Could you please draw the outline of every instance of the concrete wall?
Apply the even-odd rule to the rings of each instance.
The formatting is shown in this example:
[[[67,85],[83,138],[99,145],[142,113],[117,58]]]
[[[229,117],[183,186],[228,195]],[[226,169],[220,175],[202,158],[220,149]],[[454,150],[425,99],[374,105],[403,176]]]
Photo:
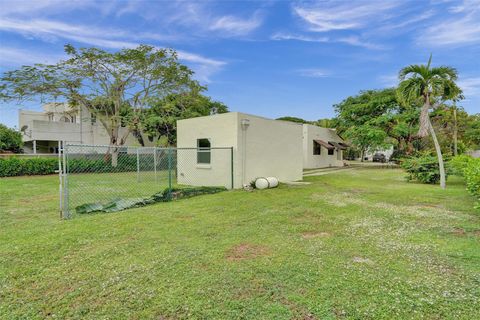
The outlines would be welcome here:
[[[217,147],[233,147],[234,188],[239,188],[258,177],[273,176],[282,181],[302,180],[302,125],[281,121],[277,121],[241,113],[233,112],[223,114],[177,121],[177,135],[178,159],[177,172],[178,182],[182,184],[216,186],[223,185],[229,188],[231,181],[231,163],[229,150],[212,150],[211,165],[197,164],[196,150],[185,151],[180,148],[197,148],[197,139],[206,138],[210,139],[212,148]],[[246,129],[242,128],[242,120],[248,120],[249,124]]]
[[[281,182],[302,180],[303,169],[302,162],[302,126],[298,124],[290,122],[273,120],[241,113],[238,113],[239,141],[239,155],[243,156],[238,162],[246,161],[238,170],[243,173],[243,183],[248,184],[256,178],[270,176],[277,177]],[[243,130],[241,124],[243,118],[249,120],[249,125],[246,130]]]
[[[209,138],[212,148],[225,147],[234,147],[234,166],[236,165],[237,143],[237,118],[235,113],[226,113],[217,115],[181,120],[177,121],[177,164],[177,180],[179,184],[199,186],[224,186],[231,189],[231,149],[215,149],[211,150],[211,164],[197,164],[197,139]],[[234,181],[238,180],[238,176],[234,176]],[[235,174],[238,174],[237,170],[233,170]],[[191,149],[180,149],[182,148],[193,148]]]
[[[336,133],[334,130],[329,129],[307,124],[303,124],[303,165],[305,169],[338,166],[343,166],[343,151],[335,149],[334,154],[332,155],[328,155],[328,149],[322,146],[321,149],[320,155],[313,155],[313,140],[322,140],[328,143],[327,141],[344,142]]]

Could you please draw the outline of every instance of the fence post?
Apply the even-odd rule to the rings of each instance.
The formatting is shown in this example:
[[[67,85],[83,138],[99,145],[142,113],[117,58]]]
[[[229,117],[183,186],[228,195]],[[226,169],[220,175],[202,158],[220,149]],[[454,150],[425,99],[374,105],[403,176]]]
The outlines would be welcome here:
[[[234,189],[234,166],[233,161],[234,163],[233,151],[233,147],[230,148],[231,158],[231,188]]]
[[[158,148],[154,147],[154,154],[153,152],[154,160],[154,171],[155,183],[157,183],[157,149]]]
[[[140,170],[139,163],[140,165],[139,158],[139,149],[137,146],[136,150],[137,158],[137,182],[140,182]]]
[[[172,152],[172,148],[168,148],[168,178],[169,192],[168,196],[169,200],[171,198],[172,186]]]
[[[69,172],[68,163],[68,145],[65,144],[65,141],[62,142],[63,158],[63,216],[66,220],[70,218],[69,203],[69,199],[68,192],[69,194],[68,183],[68,170]]]
[[[62,147],[60,143],[60,141],[58,141],[58,163],[59,183],[59,204],[60,218],[64,217],[63,216],[63,212],[64,210],[62,201],[63,199],[63,178],[62,159]]]

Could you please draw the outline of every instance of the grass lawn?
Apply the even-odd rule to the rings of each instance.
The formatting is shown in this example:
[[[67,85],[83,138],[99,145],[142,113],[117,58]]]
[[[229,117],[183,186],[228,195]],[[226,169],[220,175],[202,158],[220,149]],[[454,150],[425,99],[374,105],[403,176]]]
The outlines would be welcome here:
[[[306,178],[311,184],[251,192],[233,191],[107,214],[89,215],[66,221],[58,219],[58,178],[54,176],[6,178],[0,179],[0,319],[74,318],[79,319],[175,319],[179,318],[226,319],[400,319],[422,318],[431,319],[480,319],[480,214],[472,209],[474,202],[458,179],[452,178],[446,192],[435,186],[406,183],[399,169],[355,169]]]

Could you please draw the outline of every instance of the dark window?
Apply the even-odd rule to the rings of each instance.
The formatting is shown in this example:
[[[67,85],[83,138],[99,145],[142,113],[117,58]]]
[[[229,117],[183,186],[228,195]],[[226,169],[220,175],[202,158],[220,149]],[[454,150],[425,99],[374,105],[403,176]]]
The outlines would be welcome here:
[[[320,155],[321,153],[321,146],[318,142],[314,141],[313,142],[313,155]]]
[[[328,155],[334,155],[334,151],[336,150],[333,149],[329,149],[328,151]]]
[[[197,163],[200,164],[210,164],[211,158],[211,144],[209,139],[197,139]]]

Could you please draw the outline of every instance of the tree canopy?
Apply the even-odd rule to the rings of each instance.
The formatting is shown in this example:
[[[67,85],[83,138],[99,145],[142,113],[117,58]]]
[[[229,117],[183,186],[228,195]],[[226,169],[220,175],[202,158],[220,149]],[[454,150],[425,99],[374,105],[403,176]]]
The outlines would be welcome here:
[[[12,152],[16,153],[21,152],[23,145],[21,133],[2,124],[0,124],[0,152]]]
[[[150,140],[157,139],[161,145],[176,145],[176,122],[177,120],[228,112],[227,106],[220,102],[214,101],[210,98],[197,93],[183,93],[181,94],[171,94],[162,99],[157,100],[153,106],[145,111],[143,119],[143,127],[145,132]]]
[[[65,51],[69,58],[52,65],[38,64],[31,66],[24,66],[20,69],[5,72],[0,79],[0,97],[4,100],[15,100],[38,99],[42,101],[53,101],[62,100],[74,107],[84,107],[96,115],[97,119],[102,123],[110,137],[110,146],[122,146],[131,132],[142,130],[140,120],[143,110],[154,105],[160,100],[171,94],[178,94],[188,92],[199,92],[205,89],[196,81],[192,79],[193,71],[178,62],[177,53],[172,49],[159,49],[152,46],[142,45],[135,48],[111,52],[96,48],[82,48],[78,49],[70,45],[65,45]],[[127,128],[121,135],[120,132],[122,126]]]

